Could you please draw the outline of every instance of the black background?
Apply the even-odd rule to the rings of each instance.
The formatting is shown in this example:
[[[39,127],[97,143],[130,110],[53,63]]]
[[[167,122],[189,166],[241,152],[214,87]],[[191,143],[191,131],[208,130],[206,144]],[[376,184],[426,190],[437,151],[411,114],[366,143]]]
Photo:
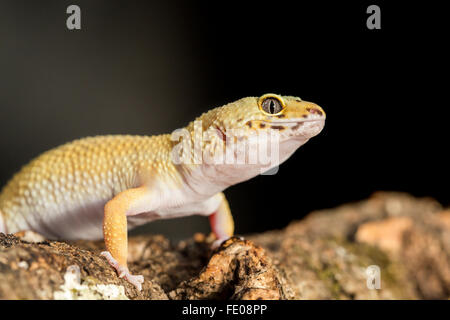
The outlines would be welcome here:
[[[259,232],[282,227],[312,211],[364,198],[378,190],[395,190],[408,192],[418,196],[431,196],[448,206],[448,188],[441,183],[448,179],[448,139],[447,120],[443,112],[449,104],[443,96],[449,88],[444,61],[446,36],[441,28],[445,22],[439,15],[445,11],[436,4],[419,5],[408,2],[361,1],[310,1],[254,3],[234,2],[173,2],[157,3],[142,1],[2,1],[0,8],[0,111],[0,185],[4,185],[14,172],[41,152],[73,139],[95,134],[153,134],[169,132],[186,124],[202,112],[246,96],[257,96],[269,92],[296,96],[320,104],[328,114],[324,131],[297,151],[274,176],[260,176],[225,191],[235,218],[237,233]],[[206,218],[196,218],[154,223],[140,231],[163,232],[177,239],[197,231],[208,231]],[[82,12],[82,30],[69,32],[66,27],[66,9],[69,4],[79,4]],[[366,7],[377,3],[381,8],[381,30],[368,30]]]

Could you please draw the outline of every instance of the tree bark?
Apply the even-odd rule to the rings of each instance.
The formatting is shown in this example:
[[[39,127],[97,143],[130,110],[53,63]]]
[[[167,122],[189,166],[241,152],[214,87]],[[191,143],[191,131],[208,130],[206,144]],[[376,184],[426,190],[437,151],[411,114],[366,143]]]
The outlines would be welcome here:
[[[407,194],[379,192],[366,200],[312,213],[302,220],[293,222],[286,229],[247,236],[244,240],[232,237],[214,252],[210,248],[212,237],[200,234],[176,244],[159,235],[131,237],[129,243],[131,273],[144,275],[145,279],[142,292],[137,292],[133,286],[118,277],[115,272],[99,254],[104,248],[102,241],[61,242],[30,238],[30,233],[22,233],[17,236],[0,234],[0,299],[446,299],[450,298],[450,210],[444,210],[440,204],[429,198],[415,198]],[[368,270],[379,270],[379,289],[375,278],[368,275]]]

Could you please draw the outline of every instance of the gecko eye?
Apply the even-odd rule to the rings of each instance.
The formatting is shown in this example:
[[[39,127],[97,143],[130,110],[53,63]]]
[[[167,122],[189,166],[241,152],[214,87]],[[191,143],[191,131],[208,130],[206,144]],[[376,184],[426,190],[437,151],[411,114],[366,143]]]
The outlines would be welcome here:
[[[270,94],[261,97],[258,104],[259,104],[260,109],[265,113],[269,115],[275,115],[280,113],[283,111],[284,107],[282,100],[275,95]]]

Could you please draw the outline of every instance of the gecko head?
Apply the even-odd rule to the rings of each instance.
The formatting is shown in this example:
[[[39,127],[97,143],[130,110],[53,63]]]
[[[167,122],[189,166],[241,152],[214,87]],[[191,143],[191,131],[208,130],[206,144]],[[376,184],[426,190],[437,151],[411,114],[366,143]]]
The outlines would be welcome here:
[[[279,134],[280,142],[293,139],[300,140],[307,140],[321,132],[324,125],[326,115],[321,107],[311,102],[304,101],[297,97],[287,96],[281,96],[274,94],[266,94],[256,99],[259,113],[250,116],[254,119],[247,120],[245,124],[251,130],[259,130],[264,129],[272,131],[277,131]]]
[[[244,98],[220,108],[212,110],[212,114],[205,114],[206,126],[215,127],[224,134],[230,133],[230,130],[241,132],[241,136],[249,137],[255,134],[265,133],[278,134],[280,143],[290,140],[304,140],[305,142],[319,133],[323,129],[326,115],[322,108],[315,103],[304,101],[297,97],[289,96],[282,96],[275,94],[265,94],[259,97],[252,97]]]
[[[219,177],[224,177],[224,185],[241,182],[280,164],[290,157],[298,148],[320,132],[324,128],[325,114],[322,108],[311,102],[304,101],[297,97],[272,94],[266,94],[260,97],[249,97],[241,99],[203,114],[188,126],[188,130],[197,138],[194,122],[200,123],[201,128],[199,132],[207,132],[208,139],[202,139],[203,156],[212,157],[218,156],[219,161],[213,161],[214,165],[205,164],[203,167],[205,175],[218,182]]]

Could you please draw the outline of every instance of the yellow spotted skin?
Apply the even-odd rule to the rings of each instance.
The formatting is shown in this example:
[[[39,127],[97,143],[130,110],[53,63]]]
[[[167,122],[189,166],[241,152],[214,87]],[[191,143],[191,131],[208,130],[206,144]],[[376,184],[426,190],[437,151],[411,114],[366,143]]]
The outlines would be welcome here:
[[[324,125],[325,113],[317,104],[304,101],[297,97],[270,94],[259,97],[248,97],[206,112],[185,127],[182,135],[194,148],[188,148],[188,156],[194,155],[194,161],[173,162],[173,152],[179,144],[179,139],[169,134],[153,136],[110,135],[85,138],[68,143],[44,153],[22,168],[7,184],[0,193],[0,232],[12,233],[24,230],[32,230],[54,239],[91,239],[104,238],[107,251],[102,254],[120,275],[140,289],[144,278],[130,274],[127,265],[127,229],[160,218],[172,218],[198,214],[209,216],[212,229],[219,242],[233,234],[234,224],[228,204],[222,192],[225,188],[257,176],[265,166],[247,163],[243,165],[196,162],[195,146],[200,146],[201,155],[219,155],[225,148],[224,142],[234,141],[243,146],[246,142],[258,146],[260,141],[252,138],[253,133],[276,132],[280,135],[280,156],[273,165],[278,165],[288,158],[295,150],[321,131]],[[229,133],[234,130],[239,133],[233,136]],[[205,140],[205,132],[212,134]]]
[[[150,172],[154,175],[171,175],[176,179],[176,171],[170,159],[169,151],[173,143],[170,139],[170,135],[162,135],[150,137],[125,135],[111,135],[84,138],[61,146],[46,152],[32,161],[16,174],[3,189],[0,195],[0,210],[3,215],[8,232],[15,232],[25,229],[41,220],[44,230],[48,231],[46,236],[60,238],[58,232],[46,229],[44,220],[56,219],[54,210],[55,205],[61,210],[70,210],[72,206],[82,206],[84,201],[91,198],[104,199],[110,199],[120,192],[140,185],[143,172]],[[78,238],[84,238],[81,233]]]

